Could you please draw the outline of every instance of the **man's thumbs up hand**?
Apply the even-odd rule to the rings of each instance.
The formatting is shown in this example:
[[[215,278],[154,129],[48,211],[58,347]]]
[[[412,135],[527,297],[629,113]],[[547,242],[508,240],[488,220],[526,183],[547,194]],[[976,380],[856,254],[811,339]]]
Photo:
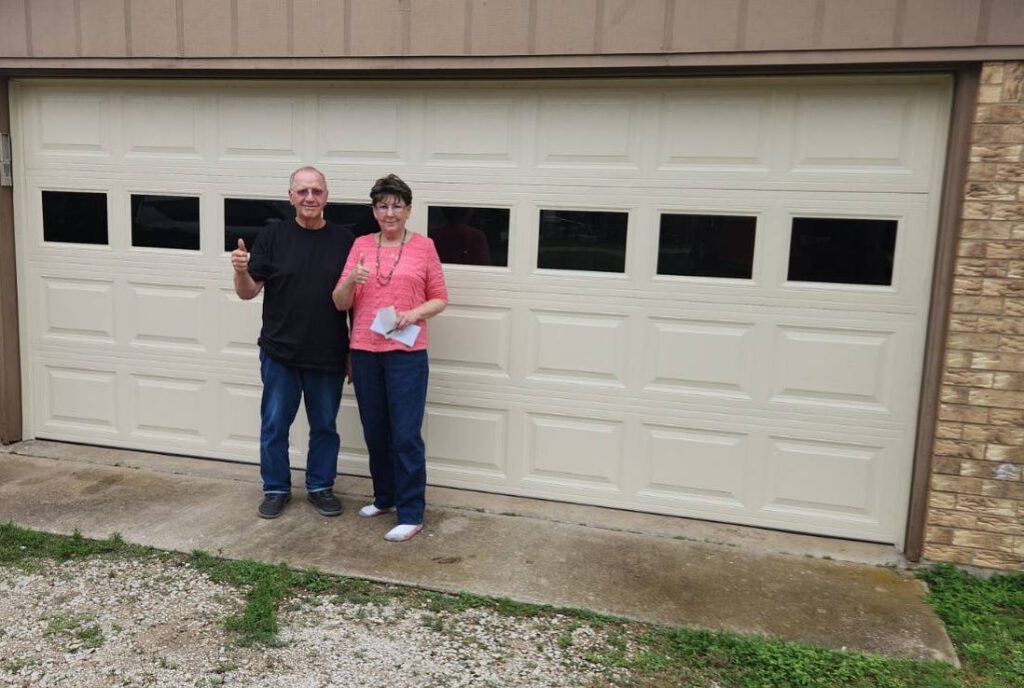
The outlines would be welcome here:
[[[232,266],[236,272],[247,272],[249,260],[249,253],[242,238],[239,238],[237,244],[237,248],[230,254]]]

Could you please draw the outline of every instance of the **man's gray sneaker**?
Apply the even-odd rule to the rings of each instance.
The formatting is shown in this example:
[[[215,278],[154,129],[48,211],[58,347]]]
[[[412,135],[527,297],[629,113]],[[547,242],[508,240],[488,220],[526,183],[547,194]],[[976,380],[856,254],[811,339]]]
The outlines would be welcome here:
[[[261,518],[270,519],[276,518],[280,515],[291,498],[291,494],[281,493],[267,493],[264,498],[258,509],[258,514]]]
[[[309,502],[313,504],[317,511],[322,515],[327,517],[331,517],[340,515],[343,509],[340,500],[334,496],[332,489],[326,489],[308,493],[307,497]]]

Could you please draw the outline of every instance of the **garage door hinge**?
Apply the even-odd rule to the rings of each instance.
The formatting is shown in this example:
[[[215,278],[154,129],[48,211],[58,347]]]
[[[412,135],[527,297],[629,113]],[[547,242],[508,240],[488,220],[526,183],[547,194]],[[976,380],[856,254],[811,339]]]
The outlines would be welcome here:
[[[6,133],[0,133],[0,186],[10,187],[13,186],[12,159],[12,151],[10,134]]]

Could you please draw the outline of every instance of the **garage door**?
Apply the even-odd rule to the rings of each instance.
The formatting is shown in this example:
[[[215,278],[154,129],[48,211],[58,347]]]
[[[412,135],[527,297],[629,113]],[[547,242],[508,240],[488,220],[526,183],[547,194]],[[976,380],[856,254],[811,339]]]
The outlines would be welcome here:
[[[432,324],[431,379],[426,428],[430,483],[898,543],[906,516],[950,86],[945,77],[864,77],[449,83],[282,83],[23,81],[14,83],[18,246],[27,436],[257,462],[259,387],[256,347],[261,304],[235,298],[226,248],[279,210],[291,169],[313,163],[327,172],[337,217],[358,227],[371,180],[395,171],[414,188],[412,229],[433,235],[446,263],[452,305]],[[353,398],[347,391],[341,417],[343,471],[364,474],[365,458]],[[305,427],[293,431],[294,459],[301,466]]]

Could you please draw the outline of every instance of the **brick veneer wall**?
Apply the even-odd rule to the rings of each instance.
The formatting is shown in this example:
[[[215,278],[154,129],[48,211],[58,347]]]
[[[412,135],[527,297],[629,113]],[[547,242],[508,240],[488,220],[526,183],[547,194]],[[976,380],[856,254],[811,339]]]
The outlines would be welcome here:
[[[1024,320],[1024,62],[985,64],[973,120],[970,154],[958,246],[939,416],[936,431],[923,555],[925,559],[1001,569],[1024,570]]]

